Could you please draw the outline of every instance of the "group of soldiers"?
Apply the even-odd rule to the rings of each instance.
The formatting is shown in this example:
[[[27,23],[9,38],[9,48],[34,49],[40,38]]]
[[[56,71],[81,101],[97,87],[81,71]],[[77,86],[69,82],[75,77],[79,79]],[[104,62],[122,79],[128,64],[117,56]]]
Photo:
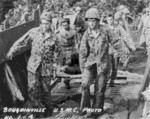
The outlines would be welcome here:
[[[115,15],[111,14],[107,15],[106,22],[102,20],[98,9],[92,7],[87,10],[84,18],[80,14],[82,9],[78,6],[74,15],[70,19],[64,16],[62,12],[59,12],[58,19],[54,20],[51,11],[44,10],[40,17],[41,23],[39,27],[34,28],[30,30],[18,40],[13,44],[8,53],[6,58],[10,60],[16,52],[18,52],[27,45],[31,44],[31,55],[28,62],[28,100],[24,106],[37,108],[46,107],[46,115],[51,115],[53,111],[54,106],[53,102],[51,98],[51,89],[50,85],[53,77],[54,72],[54,68],[60,68],[65,69],[61,67],[67,65],[71,64],[72,55],[77,53],[79,56],[79,64],[82,76],[82,83],[81,87],[82,91],[81,101],[79,111],[79,115],[83,115],[87,114],[87,116],[98,115],[103,114],[104,110],[104,103],[107,81],[111,78],[110,86],[114,86],[114,81],[117,77],[117,72],[120,61],[126,68],[129,60],[130,52],[137,50],[134,43],[127,28],[127,12],[123,12],[116,20]],[[91,104],[90,97],[90,86],[93,82],[95,85],[95,90],[93,102]],[[89,113],[84,110],[86,108],[101,109],[101,112]],[[66,62],[60,62],[60,59],[64,61]],[[41,115],[36,115],[37,118]]]
[[[0,26],[1,31],[4,30],[5,30],[12,27],[17,26],[19,25],[30,21],[33,20],[33,13],[34,9],[37,9],[38,5],[35,5],[31,6],[27,5],[28,4],[24,2],[20,3],[16,2],[18,1],[14,1],[13,4],[13,8],[11,9],[9,9],[8,13],[5,14],[5,19],[2,23],[1,28]]]

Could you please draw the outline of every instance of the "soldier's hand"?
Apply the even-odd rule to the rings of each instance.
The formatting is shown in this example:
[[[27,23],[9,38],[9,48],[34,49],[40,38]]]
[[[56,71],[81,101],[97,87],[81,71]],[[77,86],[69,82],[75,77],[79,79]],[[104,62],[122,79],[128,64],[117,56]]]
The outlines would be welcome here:
[[[138,43],[141,45],[139,46],[145,47],[147,45],[145,44],[147,43],[143,42]]]
[[[6,60],[12,60],[13,54],[10,50],[6,55]]]
[[[60,67],[60,71],[65,71],[65,70],[68,66],[67,65],[65,66]]]

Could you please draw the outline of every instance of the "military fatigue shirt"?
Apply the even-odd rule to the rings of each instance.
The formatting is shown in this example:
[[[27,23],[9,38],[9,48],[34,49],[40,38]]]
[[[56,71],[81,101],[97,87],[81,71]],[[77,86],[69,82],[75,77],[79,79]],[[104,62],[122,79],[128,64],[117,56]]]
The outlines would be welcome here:
[[[32,71],[30,72],[34,73],[36,72],[38,67],[41,66],[41,69],[40,69],[42,77],[43,76],[47,76],[52,75],[53,66],[53,62],[58,59],[57,58],[59,51],[58,53],[58,48],[57,44],[58,44],[56,37],[54,36],[52,32],[51,31],[47,37],[44,37],[44,34],[40,27],[38,27],[30,30],[18,40],[17,40],[11,48],[11,51],[14,53],[21,50],[21,48],[25,47],[25,46],[29,45],[30,42],[31,44],[31,55],[28,62],[28,71]]]
[[[111,52],[116,52],[114,50],[118,51],[119,50],[123,50],[124,48],[125,47],[129,49],[133,49],[135,46],[135,45],[129,33],[121,26],[116,26],[118,27],[110,28],[108,26],[107,30],[111,36],[112,40],[111,38],[110,44],[111,44],[113,48],[112,49],[113,51]]]
[[[115,27],[112,29],[108,27],[107,30],[107,31],[111,37],[110,44],[110,46],[109,53],[114,55],[115,59],[116,57],[120,57],[120,62],[123,62],[121,63],[126,64],[128,62],[130,53],[130,49],[136,48],[135,47],[134,43],[130,35],[123,27],[119,25],[120,26]]]
[[[103,72],[108,72],[110,63],[109,58],[109,50],[108,52],[109,44],[109,36],[106,31],[101,28],[99,28],[99,34],[96,39],[91,32],[90,28],[88,28],[85,32],[81,41],[80,52],[79,51],[80,63],[81,70],[82,72],[84,68],[89,67],[94,64],[95,64],[96,62],[97,66],[98,73]]]

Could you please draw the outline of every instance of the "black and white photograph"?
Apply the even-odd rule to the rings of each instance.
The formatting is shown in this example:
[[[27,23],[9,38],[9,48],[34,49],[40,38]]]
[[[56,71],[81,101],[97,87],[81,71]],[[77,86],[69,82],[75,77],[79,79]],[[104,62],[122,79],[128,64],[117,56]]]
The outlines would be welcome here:
[[[150,119],[150,0],[0,0],[0,119]]]

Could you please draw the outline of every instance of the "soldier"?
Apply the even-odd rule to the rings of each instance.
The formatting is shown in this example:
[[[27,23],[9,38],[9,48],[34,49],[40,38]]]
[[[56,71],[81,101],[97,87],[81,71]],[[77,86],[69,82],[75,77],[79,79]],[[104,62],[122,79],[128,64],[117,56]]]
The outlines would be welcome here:
[[[106,28],[111,36],[110,48],[109,51],[110,49],[111,63],[112,69],[111,76],[110,87],[113,87],[114,85],[114,81],[117,77],[117,73],[119,62],[119,61],[126,64],[126,61],[127,63],[129,58],[130,52],[130,50],[135,51],[135,49],[136,49],[132,40],[130,37],[130,36],[126,30],[124,30],[124,29],[120,24],[119,26],[119,21],[113,19],[115,18],[111,15],[108,15],[107,17],[107,21],[108,23],[107,28]]]
[[[19,3],[15,1],[13,3],[14,6],[13,15],[10,19],[9,22],[11,23],[9,23],[11,27],[17,24],[18,20],[19,21],[21,17],[21,9],[19,7]]]
[[[138,25],[138,30],[141,30],[146,24],[147,19],[148,21],[149,15],[149,8],[145,8],[143,11],[143,14],[141,15],[141,19]]]
[[[65,54],[66,62],[65,64],[62,65],[69,64],[71,58],[71,54],[72,54],[77,51],[78,39],[78,35],[75,29],[71,28],[70,25],[70,20],[68,18],[64,18],[63,20],[62,18],[61,25],[63,27],[60,27],[57,33],[59,40],[60,45],[62,49],[61,51]]]
[[[6,58],[11,60],[14,54],[15,53],[19,51],[24,47],[30,44],[31,44],[31,56],[30,56],[27,69],[28,69],[28,96],[29,100],[27,104],[31,105],[31,107],[38,108],[43,108],[45,107],[47,111],[48,112],[52,113],[52,105],[51,94],[50,90],[51,80],[53,76],[53,63],[57,61],[57,57],[58,53],[57,50],[57,40],[52,30],[51,29],[52,18],[50,14],[48,13],[42,13],[41,18],[41,25],[38,27],[34,28],[30,30],[18,40],[15,42],[9,51]],[[55,55],[55,60],[54,58]]]
[[[109,54],[110,52],[111,66],[111,74],[110,87],[113,87],[114,85],[114,81],[117,77],[117,72],[119,63],[119,59],[118,55],[116,55],[114,54],[118,52],[113,53],[115,52],[112,51],[114,51],[113,47],[110,43]],[[118,40],[119,38],[119,34],[117,33],[117,29],[116,26],[118,26],[114,24],[114,19],[112,15],[111,14],[107,16],[107,23],[108,23],[106,27],[106,29],[109,29],[113,34],[112,38],[113,37],[117,37],[117,34],[118,36]]]
[[[52,5],[51,4],[50,0],[46,0],[45,3],[45,9],[50,9],[48,8]]]
[[[80,38],[78,39],[81,39],[84,33],[86,28],[85,25],[84,19],[81,15],[81,8],[80,7],[76,7],[76,8],[75,12],[76,10],[75,14],[72,15],[70,19],[71,24],[70,22],[71,27],[76,29]],[[80,48],[80,42],[82,41],[79,41],[78,43]]]
[[[99,25],[100,19],[99,11],[95,8],[91,8],[86,12],[86,16],[85,17],[88,23],[88,27],[83,36],[81,43],[79,55],[81,72],[82,72],[82,95],[80,107],[79,114],[82,115],[86,114],[85,108],[89,108],[91,107],[90,98],[90,86],[95,80],[95,90],[93,104],[92,108],[95,109],[101,109],[101,112],[97,113],[99,114],[103,113],[104,100],[107,81],[108,79],[110,68],[109,55],[108,48],[109,50],[109,45],[108,40],[109,42],[109,37],[106,31]]]
[[[77,53],[78,45],[78,36],[76,30],[70,27],[70,20],[68,18],[64,18],[63,20],[62,18],[61,25],[62,27],[59,28],[57,33],[61,49],[61,56],[62,56],[60,60],[61,60],[60,63],[61,61],[60,65],[62,66],[67,65],[71,65],[72,56]],[[68,81],[66,84],[67,88],[70,88],[69,83],[68,85]]]
[[[139,22],[138,30],[142,29],[142,31],[140,39],[140,43],[138,44],[143,45],[145,43],[146,44],[147,54],[149,54],[148,50],[149,52],[150,42],[150,34],[149,36],[150,29],[149,31],[150,24],[150,20],[149,22],[150,18],[150,8],[146,8],[145,11],[146,11],[145,15],[142,16],[140,23]]]
[[[61,22],[63,18],[63,15],[64,17],[63,11],[59,11],[57,19],[54,20],[56,20],[55,23],[55,27],[57,33],[58,28],[61,27]]]
[[[84,23],[85,25],[83,17],[81,15],[81,8],[80,7],[76,7],[75,14],[72,16],[71,21],[71,26],[75,27],[78,31],[79,33],[83,34],[85,30],[85,26]]]
[[[117,22],[119,22],[117,29],[119,29],[119,33],[121,37],[122,40],[119,42],[122,42],[122,46],[123,44],[122,48],[117,51],[118,52],[119,52],[120,61],[123,63],[123,70],[126,70],[128,66],[129,61],[130,51],[134,51],[136,50],[135,45],[132,38],[131,33],[131,29],[129,27],[128,19],[129,15],[128,14],[130,13],[128,9],[127,8],[123,10],[122,9],[121,14],[118,14],[118,12],[115,13],[115,18]]]

